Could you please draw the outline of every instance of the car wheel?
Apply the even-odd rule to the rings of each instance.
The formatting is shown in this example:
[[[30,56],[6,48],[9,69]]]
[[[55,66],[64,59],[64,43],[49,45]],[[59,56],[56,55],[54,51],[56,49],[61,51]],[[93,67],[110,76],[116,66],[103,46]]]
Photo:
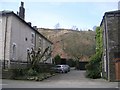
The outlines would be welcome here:
[[[65,73],[62,71],[60,71],[60,73]]]
[[[64,72],[67,73],[67,71]]]

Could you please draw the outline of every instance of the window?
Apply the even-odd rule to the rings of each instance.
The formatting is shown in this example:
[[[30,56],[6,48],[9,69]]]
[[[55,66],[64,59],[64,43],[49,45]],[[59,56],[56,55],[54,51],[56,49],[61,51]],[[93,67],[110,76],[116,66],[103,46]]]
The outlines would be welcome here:
[[[41,37],[39,37],[39,41],[41,44]]]
[[[12,52],[13,50],[12,55],[12,59],[15,60],[16,58],[16,43],[13,43],[12,48]]]
[[[33,32],[31,35],[31,43],[34,44],[35,42],[35,36]]]
[[[27,48],[27,63],[30,59],[30,50],[31,49]]]
[[[107,70],[106,63],[107,65],[106,60],[106,55],[104,55],[104,72],[108,71]]]
[[[120,52],[115,52],[114,54],[114,58],[120,58]]]
[[[26,36],[25,41],[27,41],[27,37]]]
[[[41,45],[42,44],[42,40],[40,36],[39,38],[39,44]]]
[[[28,49],[27,47],[27,53],[31,52],[30,51],[29,47]]]

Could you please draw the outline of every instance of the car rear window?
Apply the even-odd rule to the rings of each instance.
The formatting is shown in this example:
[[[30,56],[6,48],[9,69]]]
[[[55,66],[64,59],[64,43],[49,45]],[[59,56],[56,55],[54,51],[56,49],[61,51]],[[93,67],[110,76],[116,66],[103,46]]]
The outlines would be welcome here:
[[[60,66],[55,66],[58,67],[62,67]]]

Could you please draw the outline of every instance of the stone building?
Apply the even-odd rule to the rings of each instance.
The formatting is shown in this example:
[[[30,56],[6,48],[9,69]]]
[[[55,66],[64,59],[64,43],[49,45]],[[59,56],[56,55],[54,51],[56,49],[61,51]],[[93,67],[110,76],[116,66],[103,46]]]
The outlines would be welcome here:
[[[37,31],[37,27],[36,26],[32,27],[31,23],[27,23],[24,19],[24,16],[20,16],[16,14],[12,11],[1,11],[0,14],[0,49],[0,59],[2,62],[2,66],[3,64],[4,68],[9,67],[14,63],[26,64],[28,61],[27,56],[28,52],[26,51],[33,49],[38,50],[38,48],[41,48],[42,53],[48,46],[50,47],[49,50],[46,55],[47,56],[48,53],[51,52],[52,48],[52,42],[50,41],[45,37]],[[52,63],[52,59],[50,56],[46,62],[47,63]],[[18,13],[21,15],[24,15],[24,13],[22,14]],[[46,57],[45,57],[42,59],[46,59]],[[25,12],[24,9],[23,11]]]
[[[120,10],[116,10],[118,11],[113,11],[107,12],[105,13],[102,20],[101,25],[100,24],[102,31],[103,29],[103,56],[102,73],[103,77],[107,79],[109,81],[119,81],[120,79]]]

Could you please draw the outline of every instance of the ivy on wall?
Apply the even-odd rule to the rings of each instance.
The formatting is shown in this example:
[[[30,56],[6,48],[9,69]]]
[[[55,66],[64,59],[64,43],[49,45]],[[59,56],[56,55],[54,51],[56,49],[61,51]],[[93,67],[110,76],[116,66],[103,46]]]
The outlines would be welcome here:
[[[102,28],[98,27],[96,29],[96,37],[95,35],[96,43],[96,53],[92,56],[90,58],[90,62],[86,65],[86,69],[87,75],[86,73],[87,77],[95,79],[96,78],[100,78],[101,76],[102,65],[101,64],[102,60],[101,62],[103,50],[103,42],[102,31],[103,33]]]

